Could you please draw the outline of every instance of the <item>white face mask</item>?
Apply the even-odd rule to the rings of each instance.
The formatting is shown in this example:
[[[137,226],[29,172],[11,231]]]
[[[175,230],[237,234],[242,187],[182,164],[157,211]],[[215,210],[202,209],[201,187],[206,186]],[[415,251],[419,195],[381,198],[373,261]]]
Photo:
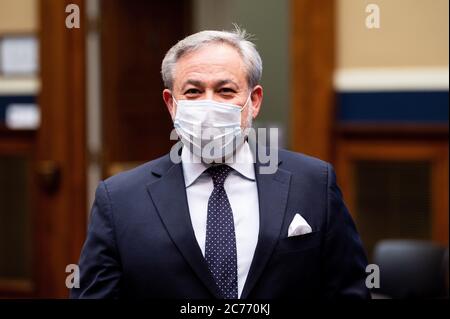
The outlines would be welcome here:
[[[191,152],[199,157],[204,161],[208,163],[215,162],[228,158],[244,142],[245,136],[242,132],[241,125],[241,115],[243,110],[247,107],[251,94],[242,108],[233,104],[217,102],[212,100],[183,100],[177,101],[173,98],[177,106],[174,122],[174,126],[182,142]]]

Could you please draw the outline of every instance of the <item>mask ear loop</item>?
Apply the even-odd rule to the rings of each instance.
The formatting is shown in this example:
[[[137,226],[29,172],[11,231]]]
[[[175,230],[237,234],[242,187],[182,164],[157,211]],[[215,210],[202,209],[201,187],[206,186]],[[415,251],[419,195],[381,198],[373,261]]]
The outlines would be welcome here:
[[[243,110],[247,107],[249,100],[250,102],[250,99],[252,92],[251,92],[248,97],[245,104],[244,105],[241,109],[240,111],[243,112],[241,111],[245,111]]]
[[[177,108],[178,111],[178,102],[173,95],[172,93],[172,98]],[[174,120],[175,120],[176,113],[175,116],[171,119]]]
[[[178,102],[172,94],[172,98],[176,105],[178,106]]]
[[[250,101],[250,98],[252,94],[252,92],[250,92],[250,93],[245,104],[241,109],[241,114],[247,106],[249,101]],[[251,128],[249,127],[248,127],[244,129],[244,140],[247,141],[248,141],[248,133],[247,131]]]

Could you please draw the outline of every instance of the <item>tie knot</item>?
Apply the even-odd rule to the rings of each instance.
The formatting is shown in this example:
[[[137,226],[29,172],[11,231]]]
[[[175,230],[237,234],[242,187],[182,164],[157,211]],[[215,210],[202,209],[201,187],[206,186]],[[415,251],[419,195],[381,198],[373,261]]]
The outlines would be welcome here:
[[[230,172],[231,172],[232,168],[226,165],[216,165],[209,167],[207,170],[207,172],[211,177],[213,181],[214,187],[221,186],[223,186],[225,180]]]

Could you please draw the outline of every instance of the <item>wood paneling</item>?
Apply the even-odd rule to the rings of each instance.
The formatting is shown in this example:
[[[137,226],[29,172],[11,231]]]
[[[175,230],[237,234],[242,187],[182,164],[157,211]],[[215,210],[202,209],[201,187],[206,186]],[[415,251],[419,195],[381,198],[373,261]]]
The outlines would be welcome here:
[[[291,31],[291,61],[292,67],[291,71],[292,77],[291,81],[292,115],[291,119],[292,145],[293,150],[315,156],[329,161],[331,153],[331,134],[334,112],[334,103],[333,76],[335,60],[334,53],[334,11],[335,1],[299,0],[292,0]]]
[[[170,116],[162,99],[163,84],[160,73],[161,61],[169,48],[188,34],[190,21],[189,2],[181,0],[177,1],[117,0],[102,1],[101,21],[102,91],[103,164],[105,177],[111,170],[110,166],[117,162],[142,162],[150,160],[167,153],[173,143],[168,137],[173,126]]]
[[[85,41],[84,0],[41,0],[39,4],[40,22],[40,57],[42,89],[39,98],[42,122],[38,134],[36,164],[35,168],[38,180],[35,193],[38,206],[35,218],[36,234],[36,251],[37,295],[41,297],[65,297],[69,294],[65,284],[66,275],[65,270],[67,264],[77,263],[86,232],[86,153],[85,102]],[[39,181],[39,176],[51,172],[40,172],[39,170],[53,168],[60,170],[60,182],[56,190],[49,192]],[[66,15],[65,8],[70,3],[80,6],[81,29],[66,29],[65,24]]]
[[[448,227],[449,217],[448,211],[449,207],[448,194],[449,189],[448,168],[448,141],[426,141],[428,142],[409,140],[405,141],[378,139],[369,140],[359,140],[340,140],[337,144],[337,149],[336,168],[338,177],[338,181],[342,189],[346,202],[355,218],[364,218],[364,216],[359,216],[356,207],[356,201],[357,191],[355,187],[354,165],[356,161],[364,160],[377,161],[397,161],[401,162],[416,161],[426,161],[431,163],[431,170],[432,222],[432,240],[448,246],[449,231]]]
[[[0,155],[21,155],[26,154],[30,156],[34,153],[34,148],[36,133],[35,131],[23,130],[11,130],[4,127],[0,125]]]
[[[426,141],[433,140],[448,141],[449,128],[448,124],[430,124],[408,123],[399,123],[395,124],[377,123],[372,122],[370,123],[348,123],[335,125],[334,136],[347,139],[361,139],[363,138],[368,140],[384,138],[388,139],[401,141],[416,140]]]
[[[23,131],[11,130],[3,126],[0,126],[0,157],[10,157],[21,158],[26,161],[30,162],[33,160],[35,153],[35,146],[36,136],[35,131]],[[33,272],[32,274],[32,278],[0,278],[0,298],[28,298],[36,296],[36,281],[37,273]],[[29,166],[24,173],[29,179],[29,183],[23,191],[25,193],[31,194],[35,191],[33,177],[33,172]],[[28,214],[35,217],[35,201],[31,200],[27,205],[29,209]],[[24,229],[14,229],[14,234],[23,234]],[[19,212],[10,211],[9,214],[16,214]],[[10,249],[16,249],[13,245]],[[31,232],[33,233],[33,227],[31,227]],[[28,240],[28,238],[23,238],[23,240]],[[12,245],[9,241],[7,245]],[[29,244],[33,247],[33,242]],[[24,265],[25,268],[30,265]],[[4,256],[0,256],[0,258],[4,258]],[[34,255],[30,257],[33,259]],[[9,224],[7,227],[11,227]]]

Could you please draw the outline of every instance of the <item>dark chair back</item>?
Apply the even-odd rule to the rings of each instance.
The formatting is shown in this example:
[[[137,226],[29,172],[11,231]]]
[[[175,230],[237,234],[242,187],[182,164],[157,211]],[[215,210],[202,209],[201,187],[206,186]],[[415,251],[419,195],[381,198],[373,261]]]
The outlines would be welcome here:
[[[374,263],[378,265],[380,270],[380,288],[372,291],[376,293],[386,295],[392,298],[404,299],[415,298],[442,298],[447,296],[445,265],[445,248],[428,241],[410,240],[385,240],[378,243],[375,248],[373,257]],[[448,266],[448,254],[447,256],[447,268]]]

